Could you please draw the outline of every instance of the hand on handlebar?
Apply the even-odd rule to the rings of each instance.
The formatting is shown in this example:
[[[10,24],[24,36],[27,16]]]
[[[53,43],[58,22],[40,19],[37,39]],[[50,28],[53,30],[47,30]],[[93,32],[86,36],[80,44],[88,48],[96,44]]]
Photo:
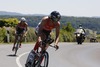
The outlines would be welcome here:
[[[24,37],[26,37],[26,33],[24,33]]]
[[[59,47],[60,46],[56,45],[53,47],[56,48],[57,51],[59,48]]]

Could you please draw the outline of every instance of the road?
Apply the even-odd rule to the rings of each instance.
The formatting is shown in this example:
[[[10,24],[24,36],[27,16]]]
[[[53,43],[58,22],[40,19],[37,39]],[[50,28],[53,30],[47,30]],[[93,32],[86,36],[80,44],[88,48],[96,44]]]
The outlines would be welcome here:
[[[59,43],[59,45],[60,49],[56,51],[55,50],[54,48],[50,47],[49,47],[47,51],[48,51],[49,55],[49,67],[100,67],[100,43],[83,43],[82,45],[78,45],[75,43]],[[28,54],[33,47],[34,44],[24,44],[23,43],[22,48],[19,49],[17,55],[18,56],[13,56],[13,53],[15,53],[11,51],[12,45],[2,44],[4,45],[0,45],[0,67],[24,67],[25,62],[28,55]]]

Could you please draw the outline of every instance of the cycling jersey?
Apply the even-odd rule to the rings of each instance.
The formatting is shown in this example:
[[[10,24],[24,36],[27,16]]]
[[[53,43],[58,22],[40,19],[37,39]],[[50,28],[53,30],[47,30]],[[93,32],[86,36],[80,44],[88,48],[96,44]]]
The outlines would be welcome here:
[[[42,32],[44,31],[43,30],[50,32],[51,32],[51,30],[57,26],[61,25],[60,24],[59,20],[58,22],[54,22],[56,23],[55,25],[53,22],[49,22],[51,21],[47,16],[45,19],[47,22],[44,24]],[[41,25],[41,21],[37,26],[35,30],[36,36],[38,34],[40,23]],[[46,33],[48,32],[43,32],[45,33]]]
[[[23,33],[26,29],[27,23],[23,24],[23,26],[20,22],[17,26],[17,31],[16,29],[17,33],[18,34],[19,34]]]
[[[35,30],[36,35],[40,34],[38,35],[41,36],[42,41],[46,41],[46,38],[47,40],[50,35],[50,31],[51,33],[52,29],[56,28],[56,34],[58,31],[58,34],[57,35],[59,35],[59,31],[60,23],[59,21],[56,22],[52,21],[50,17],[44,17],[42,20],[37,26]],[[40,44],[39,39],[36,43],[35,48],[34,46],[34,50],[38,49],[39,46],[40,48]],[[58,40],[58,36],[55,36],[57,37]],[[41,26],[41,30],[40,28]],[[42,38],[43,36],[43,40]],[[41,34],[42,33],[44,34]]]
[[[26,28],[27,24],[28,23],[21,24],[20,22],[17,26],[22,29]]]
[[[43,29],[49,31],[50,31],[57,26],[61,25],[60,24],[60,22],[54,22],[57,24],[52,23],[51,25],[50,20],[51,19],[47,19],[47,21],[44,26]]]

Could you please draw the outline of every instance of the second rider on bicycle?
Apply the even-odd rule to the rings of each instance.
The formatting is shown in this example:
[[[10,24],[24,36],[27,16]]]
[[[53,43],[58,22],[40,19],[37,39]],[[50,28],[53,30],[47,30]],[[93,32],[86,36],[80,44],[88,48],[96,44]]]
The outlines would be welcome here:
[[[13,46],[12,51],[14,51],[16,42],[18,38],[18,35],[21,35],[20,43],[19,47],[21,47],[21,44],[23,36],[26,36],[28,28],[27,29],[28,25],[26,22],[26,20],[23,16],[18,24],[17,24],[15,32],[15,40]]]

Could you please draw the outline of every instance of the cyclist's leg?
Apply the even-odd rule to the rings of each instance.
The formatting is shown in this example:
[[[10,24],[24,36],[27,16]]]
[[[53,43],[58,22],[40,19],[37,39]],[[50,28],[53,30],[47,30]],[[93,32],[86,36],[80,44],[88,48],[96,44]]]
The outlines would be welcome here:
[[[35,52],[39,47],[39,42],[37,41],[33,49]]]
[[[43,30],[42,33],[43,31],[42,39],[43,43],[42,44],[41,51],[43,51],[47,49],[48,47],[47,43],[46,45],[45,43],[46,43],[49,36],[50,36],[50,32],[52,31]]]
[[[41,49],[41,52],[40,53],[44,52],[46,49],[47,51],[48,45],[44,46],[44,44]],[[41,58],[40,65],[42,62],[43,64],[46,58],[44,57],[46,56],[42,56]],[[43,62],[43,60],[44,60],[44,61]]]
[[[44,43],[42,43],[41,52],[47,50],[47,48],[50,46],[48,44]],[[46,42],[47,37],[48,39],[49,34],[45,34],[44,42],[45,40]],[[43,56],[42,59],[41,64],[44,58]]]
[[[20,41],[19,48],[21,48],[22,38],[23,40],[23,33],[20,37]]]
[[[45,30],[43,31],[45,35],[45,36],[44,42],[47,42],[47,39],[52,37],[51,36],[51,34],[50,36],[51,31],[47,31]],[[43,44],[43,50],[47,50],[48,46],[48,44]]]
[[[15,35],[15,38],[13,46],[12,51],[14,51],[16,42],[18,37],[17,32]]]
[[[20,38],[20,43],[19,47],[21,48],[21,45],[23,37],[24,37],[25,31],[24,30],[19,34],[21,35]]]
[[[38,38],[37,37],[37,41],[33,49],[35,52],[40,46],[41,48],[41,44],[40,40],[44,41],[43,40],[45,39],[45,37],[44,33],[41,33],[41,39],[38,37],[38,34],[37,32],[36,34]]]
[[[34,48],[33,49],[33,51],[36,51],[39,47],[39,41],[37,39],[37,43],[36,41]],[[38,38],[38,30],[35,30],[35,33]]]

